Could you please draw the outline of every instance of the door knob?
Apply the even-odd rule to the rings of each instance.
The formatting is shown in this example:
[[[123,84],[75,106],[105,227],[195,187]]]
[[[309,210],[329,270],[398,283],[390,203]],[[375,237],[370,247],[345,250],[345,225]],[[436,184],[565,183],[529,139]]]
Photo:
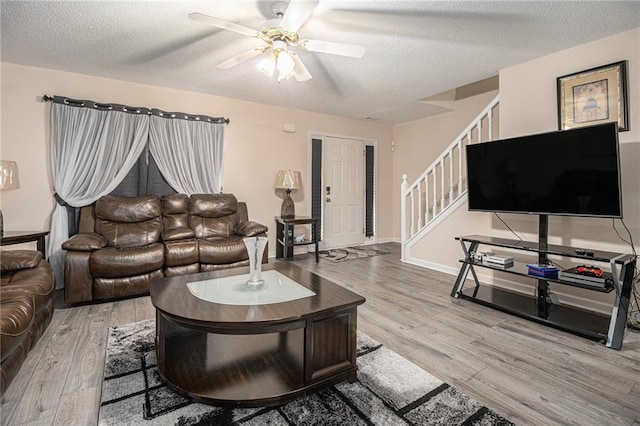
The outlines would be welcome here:
[[[331,198],[330,197],[326,197],[326,202],[331,202]]]

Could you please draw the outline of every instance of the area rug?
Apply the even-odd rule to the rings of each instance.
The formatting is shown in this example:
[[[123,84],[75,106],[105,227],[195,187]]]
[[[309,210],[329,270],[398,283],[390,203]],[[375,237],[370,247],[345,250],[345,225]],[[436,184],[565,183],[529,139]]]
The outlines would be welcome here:
[[[360,247],[349,247],[338,249],[323,250],[318,253],[321,258],[336,262],[366,258],[386,254],[388,254],[388,252],[376,249],[359,246]]]
[[[155,333],[154,319],[110,328],[99,417],[99,425],[341,425],[511,425],[512,423],[362,333],[358,333],[358,380],[354,383],[343,382],[323,391],[279,407],[242,409],[217,407],[195,403],[175,393],[161,382],[157,369],[154,343]]]

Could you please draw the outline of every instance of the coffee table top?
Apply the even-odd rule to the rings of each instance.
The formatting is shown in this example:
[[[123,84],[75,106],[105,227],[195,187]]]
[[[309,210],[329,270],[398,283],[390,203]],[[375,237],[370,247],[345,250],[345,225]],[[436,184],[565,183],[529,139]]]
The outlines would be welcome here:
[[[186,283],[250,273],[248,267],[176,276],[152,280],[150,286],[151,300],[156,309],[168,317],[180,322],[208,328],[233,329],[246,328],[254,331],[256,327],[276,326],[280,324],[289,324],[296,320],[304,320],[314,316],[320,312],[338,310],[359,305],[365,302],[365,298],[330,281],[290,263],[263,264],[263,271],[276,270],[316,294],[311,296],[285,302],[260,305],[236,305],[213,303],[194,296]]]
[[[248,285],[251,275],[249,274],[236,275],[188,282],[187,286],[192,294],[203,300],[220,304],[239,305],[261,305],[281,303],[315,295],[315,293],[279,272],[274,270],[262,271],[261,277],[262,285]]]

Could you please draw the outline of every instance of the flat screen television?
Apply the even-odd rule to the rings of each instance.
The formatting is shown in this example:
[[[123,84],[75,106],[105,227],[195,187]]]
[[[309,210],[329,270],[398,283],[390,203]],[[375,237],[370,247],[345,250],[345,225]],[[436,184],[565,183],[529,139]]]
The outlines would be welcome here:
[[[468,205],[470,211],[504,212],[530,214],[622,218],[621,179],[617,122],[587,127],[526,136],[470,145],[466,147],[468,186]]]

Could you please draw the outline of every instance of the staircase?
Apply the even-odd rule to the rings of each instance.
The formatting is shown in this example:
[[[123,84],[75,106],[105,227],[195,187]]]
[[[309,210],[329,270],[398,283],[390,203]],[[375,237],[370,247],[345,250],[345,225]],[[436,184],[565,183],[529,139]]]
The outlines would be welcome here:
[[[498,127],[499,98],[497,95],[489,104],[420,176],[411,185],[407,181],[407,174],[403,175],[401,187],[401,260],[406,262],[408,249],[414,244],[421,239],[451,213],[465,202],[467,191],[466,166],[464,155],[466,145],[489,141],[497,139]]]

